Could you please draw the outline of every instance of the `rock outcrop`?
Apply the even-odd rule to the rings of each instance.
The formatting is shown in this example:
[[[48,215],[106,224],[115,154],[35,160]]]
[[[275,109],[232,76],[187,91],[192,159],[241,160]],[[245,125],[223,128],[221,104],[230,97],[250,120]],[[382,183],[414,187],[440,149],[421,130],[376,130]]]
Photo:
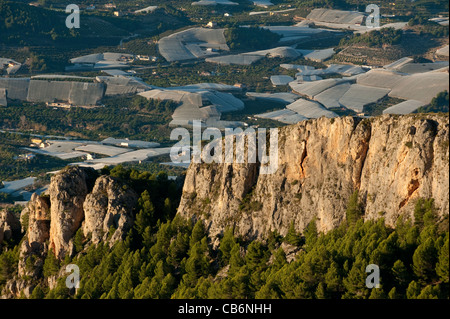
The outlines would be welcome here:
[[[109,176],[101,176],[97,178],[95,171],[88,169],[76,167],[68,167],[52,177],[47,196],[33,195],[27,206],[22,212],[23,219],[28,219],[28,227],[26,231],[26,239],[23,243],[24,247],[29,246],[31,250],[24,249],[24,253],[51,250],[57,258],[62,259],[68,254],[73,256],[73,237],[77,231],[81,230],[86,238],[91,238],[91,242],[95,244],[101,240],[108,241],[112,244],[123,237],[133,224],[133,211],[138,199],[137,194],[119,181]],[[107,236],[112,226],[115,230],[109,238]]]
[[[110,242],[113,243],[121,239],[124,234],[129,230],[133,222],[132,210],[137,201],[137,196],[135,192],[128,188],[123,188],[121,184],[111,177],[107,176],[103,176],[97,179],[94,187],[91,193],[86,196],[83,206],[85,217],[83,229],[85,236],[92,235],[91,241],[96,244],[102,240],[107,241],[108,232],[113,226],[115,230],[110,239]]]
[[[71,248],[69,242],[72,237],[80,226],[84,216],[83,207],[83,203],[88,191],[86,183],[86,174],[84,170],[80,169],[75,169],[69,168],[62,174],[57,174],[53,177],[49,188],[51,220],[50,231],[50,249],[52,249],[57,257],[62,258],[65,254],[69,252]]]
[[[26,231],[28,243],[33,243],[44,244],[46,240],[48,240],[50,236],[50,201],[49,197],[43,197],[33,194],[26,208],[22,211],[22,215],[24,218],[28,218],[28,228]]]
[[[389,225],[393,225],[401,214],[411,215],[417,198],[433,198],[440,217],[449,214],[449,131],[448,114],[417,114],[402,116],[386,115],[368,119],[346,117],[330,119],[326,118],[305,121],[279,129],[278,158],[278,170],[273,174],[260,175],[260,164],[200,164],[192,163],[187,172],[178,214],[195,219],[203,219],[209,228],[211,238],[218,235],[227,227],[234,226],[237,234],[251,238],[264,237],[274,230],[285,236],[292,221],[298,231],[302,231],[314,217],[319,231],[327,231],[339,225],[344,219],[348,198],[357,190],[364,209],[364,219],[375,219],[383,216]]]
[[[39,276],[42,272],[44,262],[48,249],[48,242],[50,235],[50,201],[49,197],[43,197],[33,194],[30,201],[21,214],[21,220],[26,228],[26,235],[20,246],[19,253],[18,274],[18,278],[7,283],[6,290],[12,296],[17,296],[22,290],[27,298],[35,285],[23,278],[33,278]]]
[[[1,211],[0,212],[0,245],[2,244],[3,240],[7,240],[11,239],[14,235],[16,233],[20,233],[21,228],[20,223],[16,216],[11,212],[7,210],[3,210]]]
[[[74,255],[74,235],[80,230],[87,240],[86,244],[96,244],[101,241],[107,242],[111,245],[124,237],[133,224],[133,210],[137,203],[138,197],[136,193],[118,180],[108,176],[98,176],[94,170],[76,167],[69,167],[52,176],[48,194],[39,196],[34,193],[31,199],[21,213],[21,223],[9,212],[1,212],[0,219],[0,234],[4,237],[10,236],[11,231],[21,231],[21,226],[26,233],[19,249],[19,259],[17,275],[6,283],[1,295],[5,298],[12,298],[17,297],[23,292],[27,298],[35,286],[35,278],[41,278],[45,259],[49,253],[53,253],[60,260],[64,259],[66,255]]]

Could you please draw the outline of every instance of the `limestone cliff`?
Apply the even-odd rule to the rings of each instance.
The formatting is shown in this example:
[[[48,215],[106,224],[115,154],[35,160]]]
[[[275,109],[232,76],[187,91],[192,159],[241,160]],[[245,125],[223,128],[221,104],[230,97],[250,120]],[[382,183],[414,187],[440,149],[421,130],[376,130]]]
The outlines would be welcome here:
[[[83,230],[86,235],[91,234],[93,243],[97,243],[102,240],[106,241],[108,231],[112,226],[116,229],[110,240],[115,243],[118,240],[130,229],[133,219],[131,212],[137,201],[137,196],[133,190],[125,189],[115,180],[108,176],[103,176],[97,179],[94,187],[91,193],[87,195],[83,205],[85,220]]]
[[[319,231],[327,231],[335,227],[344,220],[347,201],[351,194],[357,189],[365,212],[364,219],[374,219],[383,216],[388,224],[394,225],[400,214],[412,214],[415,201],[418,197],[433,198],[440,216],[449,214],[449,131],[448,114],[418,114],[402,116],[385,115],[368,119],[346,117],[331,119],[325,118],[303,121],[295,125],[280,128],[278,139],[278,169],[274,174],[260,175],[260,164],[192,164],[187,172],[178,215],[204,220],[212,237],[221,233],[226,227],[235,226],[236,233],[249,238],[262,237],[275,230],[285,236],[292,221],[298,231],[302,231],[312,219],[316,218]]]
[[[80,228],[85,236],[94,244],[102,240],[107,241],[107,234],[112,227],[114,231],[109,239],[111,244],[122,238],[130,228],[133,222],[133,216],[132,212],[137,202],[137,194],[115,178],[107,176],[97,177],[94,170],[75,167],[69,167],[52,177],[48,192],[49,200],[47,209],[50,213],[44,214],[50,222],[48,234],[49,246],[58,258],[62,259],[67,254],[73,254],[73,237]],[[32,198],[27,208],[30,212],[30,221],[34,221],[33,216],[42,216],[34,211],[41,209],[43,199],[36,196]],[[34,225],[30,223],[28,229],[28,238],[38,236],[39,228],[29,228]]]
[[[83,203],[88,191],[86,181],[86,174],[84,170],[78,169],[70,169],[61,174],[57,174],[52,177],[51,183],[49,188],[50,202],[50,247],[55,253],[57,257],[62,258],[70,251],[69,242],[72,237],[80,226],[84,216],[83,207]]]
[[[15,217],[13,213],[12,213],[7,210],[3,210],[1,211],[0,212],[0,248],[3,241],[4,240],[8,240],[12,238],[15,233],[20,233],[20,224],[19,220]]]
[[[34,194],[21,214],[21,222],[25,232],[25,237],[20,244],[18,270],[14,278],[7,282],[1,296],[5,298],[18,297],[22,291],[27,297],[33,289],[37,278],[41,278],[46,256],[51,252],[60,260],[64,259],[66,255],[74,255],[74,236],[80,229],[86,239],[86,245],[99,243],[100,240],[111,245],[124,237],[132,225],[133,221],[133,210],[137,202],[137,195],[120,181],[108,176],[97,177],[97,173],[93,170],[75,167],[69,167],[52,176],[48,194],[41,196]],[[11,228],[20,231],[20,223],[4,212],[0,216],[0,233],[3,237],[10,236]],[[114,230],[109,238],[110,229]],[[55,278],[45,278],[50,281]]]

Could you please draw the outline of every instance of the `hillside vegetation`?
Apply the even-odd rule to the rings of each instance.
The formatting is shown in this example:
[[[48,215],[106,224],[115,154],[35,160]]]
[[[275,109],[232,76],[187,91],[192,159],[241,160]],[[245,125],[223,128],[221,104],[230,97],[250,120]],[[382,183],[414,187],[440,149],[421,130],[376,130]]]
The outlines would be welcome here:
[[[152,176],[133,170],[126,170],[119,166],[112,170],[103,170],[102,173],[124,180],[141,195],[136,210],[136,221],[125,241],[118,242],[110,249],[105,242],[95,246],[84,245],[87,241],[80,231],[73,237],[77,255],[72,258],[68,256],[62,261],[58,261],[50,250],[43,265],[43,276],[36,279],[31,298],[223,298],[290,298],[313,299],[331,298],[382,299],[448,298],[449,233],[448,219],[438,220],[434,211],[433,199],[418,199],[414,210],[415,222],[400,218],[395,229],[385,226],[383,219],[363,222],[356,195],[350,198],[347,205],[347,221],[337,228],[325,234],[317,232],[314,219],[302,234],[296,233],[293,226],[284,238],[273,232],[266,241],[247,242],[233,235],[233,229],[224,230],[218,249],[214,250],[202,221],[195,223],[174,215],[178,196],[173,183],[167,180],[167,175],[161,174]],[[17,272],[19,239],[7,243],[0,256],[0,287]],[[46,279],[59,274],[61,267],[73,262],[79,266],[81,275],[81,287],[75,292],[65,287],[65,274],[58,278],[56,287],[49,289]],[[377,264],[380,269],[380,288],[368,289],[365,284],[367,264]]]

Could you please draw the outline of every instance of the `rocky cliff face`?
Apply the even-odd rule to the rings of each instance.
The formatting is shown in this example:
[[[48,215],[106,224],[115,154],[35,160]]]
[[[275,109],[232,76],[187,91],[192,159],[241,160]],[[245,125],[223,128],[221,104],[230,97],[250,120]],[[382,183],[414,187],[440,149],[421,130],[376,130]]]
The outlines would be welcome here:
[[[427,115],[417,114],[404,116],[385,115],[363,120],[350,117],[331,119],[323,118],[301,122],[295,125],[284,127],[279,130],[278,160],[279,166],[275,174],[260,175],[260,164],[191,164],[187,173],[178,214],[196,219],[201,218],[206,222],[212,237],[221,233],[227,227],[234,226],[237,234],[251,238],[262,237],[275,230],[285,236],[292,221],[299,232],[315,217],[319,231],[327,231],[335,227],[344,220],[347,201],[351,194],[357,189],[365,212],[364,219],[374,219],[383,216],[388,224],[393,225],[402,213],[411,215],[416,198],[433,198],[440,216],[449,214],[449,130],[448,115]]]
[[[52,177],[51,183],[49,188],[50,202],[50,247],[54,252],[57,257],[62,258],[70,251],[69,242],[80,226],[84,217],[83,204],[85,198],[88,192],[86,181],[86,174],[84,170],[78,169],[69,169],[63,174],[58,174]]]
[[[107,176],[96,177],[94,172],[90,170],[76,167],[69,167],[52,177],[48,193],[48,200],[44,197],[34,196],[28,205],[29,217],[28,238],[31,243],[36,236],[41,243],[49,238],[49,247],[59,259],[63,259],[65,255],[73,253],[73,237],[80,228],[85,237],[95,244],[102,240],[107,241],[107,233],[113,228],[113,233],[109,240],[111,244],[122,238],[130,228],[133,222],[133,216],[132,212],[137,202],[137,194],[115,178]],[[40,221],[39,227],[35,226],[34,220]],[[41,221],[47,221],[48,229]]]
[[[102,240],[106,242],[109,229],[113,227],[116,229],[110,240],[114,242],[121,239],[123,235],[130,229],[133,221],[133,217],[131,213],[133,208],[137,202],[137,196],[134,191],[124,188],[112,178],[108,176],[103,176],[97,179],[94,187],[91,193],[86,196],[83,206],[85,220],[83,230],[85,235],[91,234],[93,243],[97,243]]]
[[[22,226],[27,224],[25,238],[20,245],[18,271],[16,277],[7,282],[4,290],[1,295],[5,297],[17,297],[23,291],[27,297],[33,289],[33,278],[41,278],[44,262],[48,253],[54,253],[57,258],[62,260],[67,254],[74,255],[74,236],[77,231],[82,230],[84,237],[94,245],[101,240],[111,245],[124,237],[134,221],[132,212],[137,202],[137,195],[118,180],[108,176],[96,177],[95,173],[91,170],[75,167],[69,167],[52,177],[47,196],[39,196],[34,194],[28,204],[22,212],[21,216]],[[11,216],[1,215],[0,220],[0,234],[8,234],[10,229],[20,229],[20,223],[14,221]],[[111,229],[113,229],[112,236],[107,236]]]
[[[0,248],[3,241],[4,240],[8,240],[12,238],[15,233],[20,233],[21,226],[19,221],[14,215],[14,214],[6,210],[2,210],[4,211],[0,211]]]

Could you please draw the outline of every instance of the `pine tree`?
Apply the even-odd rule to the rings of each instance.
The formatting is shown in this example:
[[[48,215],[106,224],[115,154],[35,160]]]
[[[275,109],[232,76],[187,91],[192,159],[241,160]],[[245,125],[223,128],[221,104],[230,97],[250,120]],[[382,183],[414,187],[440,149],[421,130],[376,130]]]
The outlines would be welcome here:
[[[275,252],[274,254],[273,267],[276,269],[280,269],[287,263],[286,256],[286,255],[283,249],[282,248],[278,248]]]
[[[229,263],[230,265],[229,272],[227,272],[231,275],[235,273],[238,269],[244,265],[245,261],[242,257],[241,254],[241,248],[239,244],[235,243],[231,251],[230,256],[230,261]]]
[[[202,220],[198,220],[192,230],[191,238],[189,243],[190,247],[192,247],[197,243],[201,241],[206,235],[206,231]]]
[[[402,287],[406,286],[408,284],[410,277],[410,275],[407,269],[404,264],[401,260],[397,260],[394,264],[392,268],[392,272],[397,283]]]
[[[302,243],[302,239],[300,235],[296,232],[294,222],[291,222],[288,232],[284,239],[287,243],[292,245],[295,246],[300,246]]]
[[[175,239],[171,242],[169,247],[168,252],[167,262],[176,268],[180,266],[181,261],[187,254],[189,246],[189,236],[188,234],[184,234],[181,232],[179,233],[178,233]]]
[[[203,278],[205,277],[200,278],[197,284],[196,289],[197,293],[196,293],[198,298],[201,299],[208,299],[209,297],[209,291],[212,285],[212,280],[210,276],[207,278]]]
[[[252,241],[248,247],[247,246],[247,250],[245,258],[246,264],[249,268],[250,270],[254,270],[258,269],[265,268],[266,264],[268,260],[268,256],[267,252],[262,244],[258,241]]]
[[[324,281],[328,290],[335,296],[337,296],[342,289],[342,279],[339,273],[338,269],[338,265],[333,261],[328,269],[326,275],[325,273]]]
[[[358,190],[355,190],[353,194],[350,197],[348,201],[346,212],[346,216],[347,222],[351,225],[356,223],[356,221],[360,219],[363,215],[364,214],[362,205],[359,201],[359,194]]]
[[[436,272],[440,279],[441,280],[445,283],[449,283],[449,234],[447,231],[446,238],[443,245],[439,251],[439,255],[437,264],[436,265]]]
[[[415,225],[416,225],[420,228],[425,227],[423,226],[431,225],[435,223],[435,213],[434,200],[430,199],[418,198],[414,208],[414,219]]]
[[[316,291],[315,292],[315,297],[318,299],[327,299],[327,292],[325,286],[326,285],[322,282],[320,282],[317,287]]]
[[[364,299],[368,297],[369,291],[366,286],[365,282],[367,275],[365,271],[366,266],[368,263],[366,260],[362,259],[358,256],[355,261],[347,277],[343,281],[345,287],[347,291],[344,296],[347,298],[356,299]]]
[[[150,226],[147,226],[144,231],[142,235],[142,243],[144,247],[149,248],[152,246],[153,242],[153,234]]]
[[[165,299],[170,298],[177,284],[175,277],[171,274],[169,272],[164,278],[161,283],[161,288],[159,293],[159,297]]]
[[[121,277],[120,281],[118,285],[118,295],[120,299],[128,299],[132,298],[133,294],[133,286],[132,279],[131,268],[127,268]]]
[[[134,290],[134,298],[137,299],[150,299],[150,283],[151,279],[148,277],[144,279],[141,284],[138,285]]]
[[[233,289],[232,288],[234,298],[242,299],[247,298],[251,298],[252,293],[250,288],[251,284],[251,275],[248,266],[244,266],[240,268],[240,270],[233,277],[232,279]]]
[[[142,235],[144,232],[147,226],[151,226],[154,216],[154,207],[149,193],[146,189],[141,195],[138,201],[139,212],[136,216],[135,224],[134,226],[138,234]]]
[[[209,272],[209,258],[206,251],[207,247],[206,242],[206,237],[200,242],[195,243],[189,252],[189,257],[186,261],[185,269],[187,273],[183,276],[183,280],[190,288],[196,285],[198,279],[202,276],[207,276]]]
[[[278,299],[282,298],[282,293],[279,287],[274,281],[270,281],[263,286],[255,293],[255,299]]]
[[[315,243],[318,237],[318,233],[317,229],[316,220],[314,217],[308,224],[304,231],[305,235],[305,239],[306,249],[308,249],[309,250]]]
[[[234,246],[236,243],[236,241],[234,237],[234,232],[233,228],[228,228],[224,233],[224,235],[220,242],[219,249],[221,253],[221,260],[223,264],[227,264],[229,262],[231,255],[231,251]]]
[[[388,298],[391,299],[399,299],[401,298],[400,294],[397,293],[397,291],[396,287],[393,287],[389,292],[388,294]]]
[[[420,284],[415,281],[411,281],[406,291],[406,295],[407,299],[416,299],[419,294],[420,294],[421,290]]]
[[[372,288],[370,294],[369,299],[386,299],[386,294],[385,294],[383,289],[381,286],[378,288]]]
[[[171,198],[166,198],[164,202],[164,217],[165,219],[169,219],[173,212],[173,205],[171,200],[169,199]]]
[[[81,252],[83,248],[84,236],[82,228],[79,228],[74,237],[73,242],[74,246],[75,254]]]
[[[427,285],[421,292],[417,297],[417,299],[439,299],[439,286],[437,285]]]
[[[59,260],[55,257],[53,250],[49,250],[45,259],[45,261],[43,267],[43,273],[45,277],[49,277],[56,274],[59,270],[60,268],[60,264]]]
[[[30,299],[44,299],[45,295],[45,293],[40,284],[38,284],[33,290],[31,296],[30,294]]]
[[[413,268],[414,272],[422,281],[427,282],[432,279],[435,275],[435,268],[437,256],[437,252],[435,246],[434,239],[430,238],[424,242],[425,243],[420,244],[414,253],[413,258]]]

